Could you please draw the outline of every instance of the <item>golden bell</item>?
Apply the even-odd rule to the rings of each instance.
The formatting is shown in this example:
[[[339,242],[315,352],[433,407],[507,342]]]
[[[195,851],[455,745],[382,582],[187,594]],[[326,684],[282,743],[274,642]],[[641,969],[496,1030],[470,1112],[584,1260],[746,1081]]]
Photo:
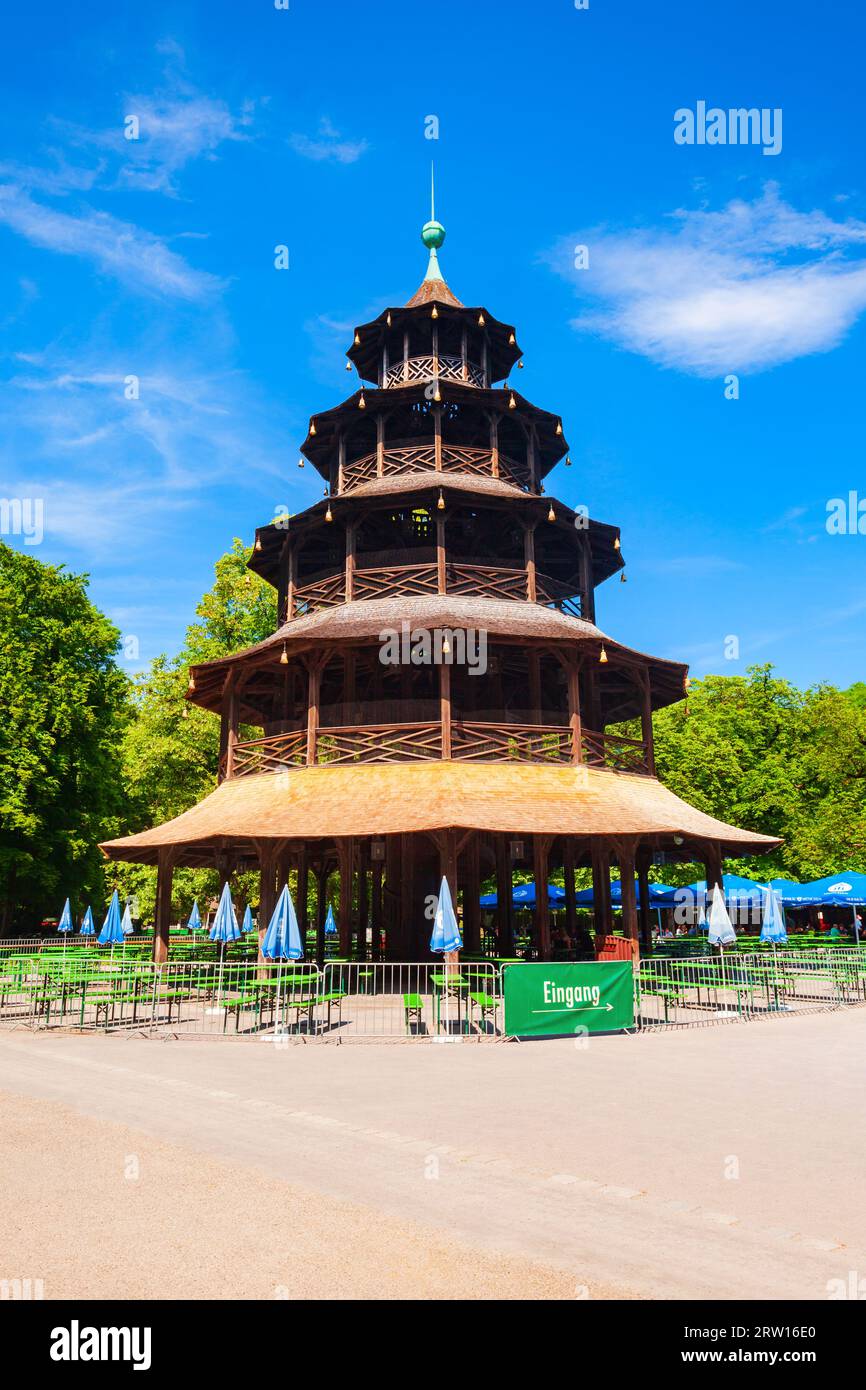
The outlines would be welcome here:
[[[437,503],[437,509],[441,511],[445,509],[445,503],[443,494],[440,488]]]
[[[188,690],[190,692],[194,692],[196,688],[194,676],[190,675]]]
[[[524,364],[523,360],[519,360],[517,365],[519,370],[524,368]]]
[[[354,337],[354,345],[356,346],[360,345],[360,337],[358,332],[356,330]]]
[[[558,421],[556,427],[556,431],[555,431],[558,436],[562,436],[562,428],[561,421]]]
[[[514,332],[512,332],[509,337],[509,345],[515,345],[516,341]]]
[[[570,455],[568,455],[565,461],[565,465],[568,467],[572,466],[572,461]]]
[[[604,646],[602,646],[600,651],[599,660],[600,664],[606,664],[608,661],[608,659]]]
[[[328,523],[333,522],[333,515],[329,503],[326,512],[324,520]]]
[[[509,409],[516,409],[517,403],[513,393],[511,391],[509,401]]]
[[[281,651],[280,660],[280,665],[287,665],[289,661],[287,651],[285,644],[284,644]]]
[[[438,309],[434,303],[432,310],[431,317],[434,319],[438,319]]]
[[[549,508],[548,517],[548,521],[553,522],[556,520],[556,515],[552,503],[551,503]]]
[[[684,677],[683,688],[687,694],[690,689],[691,684],[691,680],[689,676]]]
[[[185,706],[182,712],[182,717],[187,720],[190,716],[190,710]]]
[[[298,463],[298,467],[302,470],[305,466],[305,462],[304,459],[300,459]]]
[[[364,395],[362,390],[362,392],[358,402],[358,409],[366,409],[366,403]]]
[[[257,551],[261,551],[262,545],[260,537],[257,535],[255,540],[254,549]]]
[[[621,547],[621,543],[618,535],[614,540],[614,549],[618,551]]]
[[[315,421],[311,421],[309,429],[309,436],[316,436],[316,428]]]
[[[386,317],[386,323],[389,328],[392,323],[391,315],[389,310]]]
[[[485,327],[485,319],[483,313],[480,313],[478,319],[478,326]]]
[[[625,570],[623,570],[620,575],[620,583],[627,583],[627,578]]]
[[[351,373],[352,369],[352,364],[351,362],[347,362],[346,367],[346,371]]]

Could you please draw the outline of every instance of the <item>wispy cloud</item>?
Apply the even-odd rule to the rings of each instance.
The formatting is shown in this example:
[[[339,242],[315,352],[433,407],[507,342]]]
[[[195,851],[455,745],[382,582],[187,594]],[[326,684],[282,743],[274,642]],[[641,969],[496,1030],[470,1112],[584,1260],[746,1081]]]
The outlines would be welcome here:
[[[221,288],[222,282],[211,274],[196,270],[155,235],[134,225],[88,207],[74,213],[58,210],[35,200],[20,185],[0,184],[0,221],[35,245],[65,255],[79,256],[94,262],[101,271],[112,276],[134,291],[193,301],[206,299]]]
[[[352,140],[344,139],[326,116],[320,120],[317,136],[312,137],[302,133],[294,133],[289,136],[288,143],[295,152],[305,158],[316,161],[329,161],[341,164],[350,164],[359,160],[369,147],[367,139]]]
[[[600,304],[572,321],[575,328],[600,334],[660,364],[704,376],[749,370],[758,371],[809,354],[835,348],[866,307],[866,223],[852,219],[837,221],[820,210],[801,212],[781,199],[777,185],[770,183],[753,203],[735,199],[718,212],[678,209],[670,215],[671,227],[616,231],[605,229],[562,238],[544,259],[582,294],[596,299]],[[574,246],[589,246],[589,269],[574,269]]]

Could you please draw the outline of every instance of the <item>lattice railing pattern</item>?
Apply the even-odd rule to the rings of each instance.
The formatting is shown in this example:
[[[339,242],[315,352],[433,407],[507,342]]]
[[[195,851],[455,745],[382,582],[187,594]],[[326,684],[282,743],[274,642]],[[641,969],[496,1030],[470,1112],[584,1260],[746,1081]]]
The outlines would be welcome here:
[[[527,593],[526,571],[522,569],[510,569],[464,563],[447,563],[446,568],[446,588],[449,595],[480,595],[526,601]]]
[[[353,592],[355,600],[363,600],[384,596],[403,596],[435,594],[438,586],[437,565],[429,564],[394,566],[356,570],[353,582]]]
[[[322,608],[339,605],[345,601],[345,572],[341,570],[335,574],[310,584],[299,586],[295,592],[294,617]]]
[[[306,764],[307,730],[303,729],[250,741],[239,743],[235,746],[233,761],[233,776],[240,776],[263,772],[277,772]]]
[[[643,740],[636,740],[616,735],[604,734],[584,729],[582,733],[582,753],[583,761],[590,766],[605,767],[618,771],[646,774],[650,772],[647,745]]]
[[[571,758],[571,731],[567,727],[555,726],[497,724],[460,721],[451,723],[452,755],[454,759],[469,761],[500,761],[569,762]]]
[[[319,730],[317,741],[317,763],[332,764],[407,761],[437,759],[441,757],[441,727],[438,723],[329,728]]]
[[[385,388],[431,380],[437,375],[436,360],[432,355],[410,357],[404,367],[403,359],[390,366],[385,376],[384,384]],[[463,373],[462,359],[458,356],[440,354],[438,361],[438,379],[446,381],[455,381],[480,387],[484,385],[483,371],[476,363],[467,362],[465,379]]]
[[[421,470],[436,469],[436,445],[431,441],[411,445],[389,446],[383,450],[382,476],[388,476]],[[493,457],[490,448],[455,445],[443,442],[441,454],[443,472],[469,473],[476,476],[493,477]],[[344,464],[342,479],[343,494],[347,493],[378,476],[378,460],[375,451]],[[499,478],[525,491],[530,487],[530,476],[528,466],[500,452],[499,459]]]

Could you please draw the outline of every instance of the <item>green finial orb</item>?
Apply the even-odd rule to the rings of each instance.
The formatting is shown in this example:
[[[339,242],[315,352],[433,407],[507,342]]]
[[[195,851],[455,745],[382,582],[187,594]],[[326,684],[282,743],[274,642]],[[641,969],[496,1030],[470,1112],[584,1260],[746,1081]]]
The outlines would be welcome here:
[[[445,239],[445,230],[441,223],[435,220],[431,220],[426,223],[422,229],[421,234],[421,238],[425,246],[431,250],[436,250],[441,247]]]

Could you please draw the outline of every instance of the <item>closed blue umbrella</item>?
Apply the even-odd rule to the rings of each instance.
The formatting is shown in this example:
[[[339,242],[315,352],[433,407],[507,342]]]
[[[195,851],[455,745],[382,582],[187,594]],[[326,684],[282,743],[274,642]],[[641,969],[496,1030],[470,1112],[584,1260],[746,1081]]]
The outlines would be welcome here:
[[[81,923],[80,932],[80,936],[91,936],[95,935],[95,926],[91,906],[88,906]]]
[[[735,944],[737,937],[726,908],[724,893],[716,886],[712,893],[710,910],[708,920],[708,944],[721,946]]]
[[[267,959],[300,960],[304,954],[294,903],[286,883],[280,894],[261,945],[262,955]]]
[[[192,931],[196,931],[200,929],[202,924],[197,899],[195,899],[187,923],[187,928]]]
[[[461,939],[447,879],[443,876],[439,895],[430,944],[431,951],[438,953],[448,953],[462,949],[463,944]]]
[[[241,928],[243,934],[248,934],[254,932],[255,928],[252,916],[251,907],[247,903],[245,910]]]
[[[122,928],[118,891],[116,888],[113,893],[103,926],[97,940],[99,945],[116,944],[122,944],[126,941]]]
[[[224,944],[238,940],[241,934],[238,924],[228,881],[226,881],[222,891],[216,915],[209,934],[210,940]]]
[[[69,898],[67,897],[57,928],[58,932],[65,934],[74,930],[74,925],[72,917]]]
[[[122,931],[125,937],[133,934],[134,930],[129,900],[125,904],[121,925]]]
[[[779,894],[770,887],[765,895],[762,927],[760,935],[760,940],[776,944],[785,944],[788,938]]]
[[[329,902],[324,927],[324,931],[325,935],[338,935],[338,930],[331,904]]]

